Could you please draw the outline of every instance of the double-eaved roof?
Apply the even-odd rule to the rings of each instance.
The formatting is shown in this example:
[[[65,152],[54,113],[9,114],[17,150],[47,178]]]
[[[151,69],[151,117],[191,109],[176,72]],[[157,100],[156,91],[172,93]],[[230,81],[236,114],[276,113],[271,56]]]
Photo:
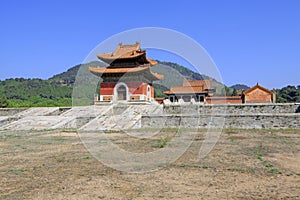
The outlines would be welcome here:
[[[97,57],[105,62],[110,64],[111,63],[116,60],[121,59],[132,59],[140,57],[146,56],[146,52],[145,50],[141,50],[139,41],[134,44],[127,44],[125,45],[121,43],[120,42],[117,48],[116,48],[114,52],[104,53],[101,54],[97,54]],[[157,63],[156,61],[146,58],[146,63],[148,63],[152,65],[156,65]]]
[[[127,68],[114,68],[96,67],[89,67],[89,71],[94,74],[98,76],[101,76],[105,74],[114,74],[137,73],[141,72],[144,76],[149,77],[150,77],[151,80],[160,80],[164,78],[164,75],[163,75],[153,72],[150,71],[150,66],[139,66],[141,67]]]
[[[139,73],[140,74],[147,77],[148,79],[153,81],[162,79],[165,77],[162,75],[157,73],[151,72],[150,68],[158,63],[157,62],[146,57],[146,50],[141,50],[139,41],[134,44],[130,44],[124,45],[120,43],[114,52],[99,54],[96,56],[101,60],[111,65],[107,67],[89,67],[89,71],[97,76],[101,76],[111,74]]]

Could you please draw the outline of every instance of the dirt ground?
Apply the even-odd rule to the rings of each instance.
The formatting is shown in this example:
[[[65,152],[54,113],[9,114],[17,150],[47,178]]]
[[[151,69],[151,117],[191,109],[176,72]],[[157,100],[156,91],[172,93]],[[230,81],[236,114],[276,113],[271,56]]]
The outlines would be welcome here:
[[[203,159],[199,161],[197,156],[205,134],[200,131],[190,147],[177,161],[168,165],[162,169],[151,172],[136,174],[117,171],[106,166],[89,154],[75,132],[57,132],[29,135],[25,133],[1,133],[0,138],[0,199],[300,199],[300,130],[275,131],[263,130],[223,130],[219,140],[213,150]],[[119,133],[107,133],[123,148],[138,152],[142,151],[155,150],[162,147],[160,138],[149,140],[131,140],[127,137]],[[165,134],[171,134],[173,130],[165,130]]]

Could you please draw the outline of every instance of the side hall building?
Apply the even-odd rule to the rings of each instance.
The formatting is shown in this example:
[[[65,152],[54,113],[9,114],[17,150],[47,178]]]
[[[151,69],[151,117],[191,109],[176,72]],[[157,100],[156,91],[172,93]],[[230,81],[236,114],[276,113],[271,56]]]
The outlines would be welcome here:
[[[178,99],[181,99],[185,102],[191,102],[189,101],[198,102],[205,102],[207,97],[212,96],[214,95],[215,90],[212,86],[212,80],[210,79],[208,80],[184,80],[182,86],[171,86],[169,91],[165,91],[164,94],[166,94],[171,102],[176,102],[180,100]]]
[[[257,83],[256,85],[249,89],[244,92],[242,96],[243,100],[243,103],[276,103],[276,95],[275,91],[272,91],[262,86]]]
[[[276,93],[265,88],[258,84],[249,89],[245,91],[240,91],[237,96],[214,96],[215,89],[212,85],[212,79],[209,80],[194,80],[190,81],[186,80],[184,81],[182,86],[172,86],[169,91],[163,92],[167,95],[167,99],[171,102],[190,102],[197,103],[220,104],[231,104],[252,103],[276,103]]]

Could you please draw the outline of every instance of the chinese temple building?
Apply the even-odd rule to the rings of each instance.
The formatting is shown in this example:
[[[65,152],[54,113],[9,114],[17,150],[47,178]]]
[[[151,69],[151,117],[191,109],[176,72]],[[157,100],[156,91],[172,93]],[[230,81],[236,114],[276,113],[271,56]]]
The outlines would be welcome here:
[[[172,86],[169,91],[165,91],[164,94],[166,94],[171,102],[178,102],[180,99],[185,102],[192,102],[190,101],[199,102],[204,102],[206,101],[206,97],[211,96],[212,96],[215,91],[215,90],[212,86],[212,80],[210,79],[208,80],[184,80],[182,86]]]
[[[100,102],[147,102],[154,101],[154,88],[152,85],[153,81],[163,79],[163,75],[155,73],[151,71],[151,67],[157,64],[157,62],[146,57],[146,51],[140,48],[140,43],[138,42],[135,44],[124,45],[120,43],[114,52],[106,53],[97,55],[98,58],[109,65],[108,67],[89,67],[89,71],[94,74],[102,78],[103,80],[100,84],[100,95],[96,97],[95,101]]]
[[[275,103],[276,101],[276,95],[275,91],[272,91],[266,88],[265,88],[257,83],[256,85],[249,89],[245,91],[243,96],[242,96],[244,104],[245,103]]]
[[[219,104],[232,104],[253,103],[276,103],[276,96],[275,92],[267,89],[258,84],[251,88],[245,91],[238,91],[237,96],[215,96],[214,93],[216,91],[214,87],[212,87],[212,80],[211,79],[207,80],[194,80],[190,81],[185,79],[182,86],[171,86],[170,90],[163,92],[167,95],[167,99],[171,102],[187,103],[191,102],[196,103]]]

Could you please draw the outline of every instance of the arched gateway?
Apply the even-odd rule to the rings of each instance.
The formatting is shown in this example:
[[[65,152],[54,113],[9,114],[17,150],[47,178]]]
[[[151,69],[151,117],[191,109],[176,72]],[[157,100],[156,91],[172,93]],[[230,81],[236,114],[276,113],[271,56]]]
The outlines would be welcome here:
[[[127,85],[123,82],[120,82],[116,84],[114,88],[113,95],[113,100],[116,101],[127,101],[129,97],[129,90]]]
[[[126,96],[127,96],[126,90],[125,86],[122,85],[118,87],[117,90],[117,99],[118,101],[123,100],[127,100]]]

